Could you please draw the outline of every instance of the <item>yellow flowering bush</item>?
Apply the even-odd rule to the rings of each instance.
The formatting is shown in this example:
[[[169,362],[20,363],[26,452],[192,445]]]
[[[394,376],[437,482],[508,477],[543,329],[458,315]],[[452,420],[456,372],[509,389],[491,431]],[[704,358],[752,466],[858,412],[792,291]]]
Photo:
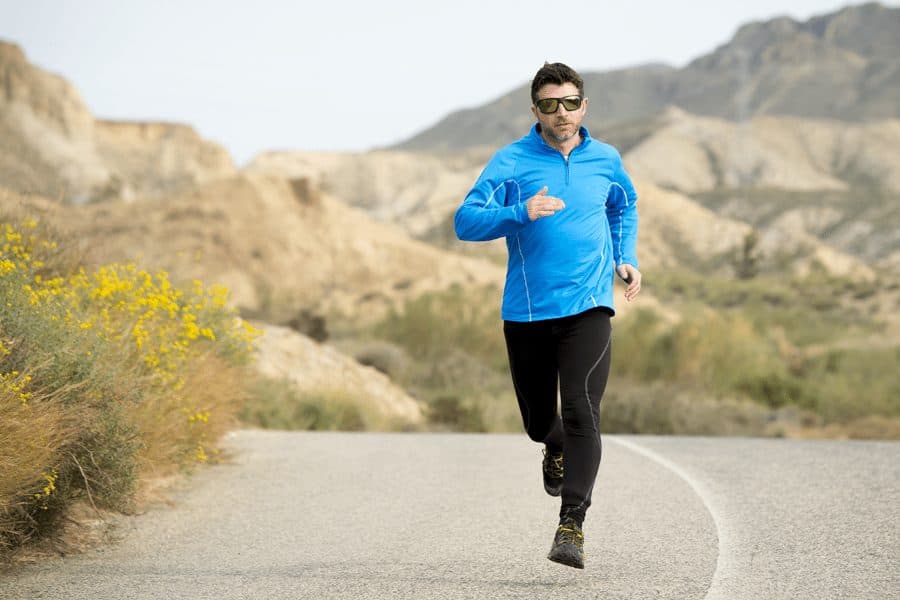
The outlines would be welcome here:
[[[227,303],[227,289],[194,281],[183,288],[174,284],[164,270],[152,274],[132,264],[112,264],[89,270],[75,265],[35,220],[11,221],[0,217],[0,478],[0,552],[21,543],[44,526],[50,526],[72,499],[84,497],[94,504],[121,509],[129,503],[137,474],[206,461],[215,455],[215,439],[230,426],[243,398],[243,365],[249,361],[257,331],[239,319]]]

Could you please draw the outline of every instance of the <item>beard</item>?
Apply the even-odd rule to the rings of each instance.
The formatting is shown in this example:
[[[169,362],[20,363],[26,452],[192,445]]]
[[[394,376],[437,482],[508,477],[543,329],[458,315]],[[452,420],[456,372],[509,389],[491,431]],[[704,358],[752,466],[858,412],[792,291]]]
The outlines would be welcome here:
[[[558,143],[566,142],[579,134],[579,128],[570,122],[555,123],[552,127],[545,127],[544,130],[548,137],[549,137]],[[571,131],[566,131],[563,127],[569,127]]]

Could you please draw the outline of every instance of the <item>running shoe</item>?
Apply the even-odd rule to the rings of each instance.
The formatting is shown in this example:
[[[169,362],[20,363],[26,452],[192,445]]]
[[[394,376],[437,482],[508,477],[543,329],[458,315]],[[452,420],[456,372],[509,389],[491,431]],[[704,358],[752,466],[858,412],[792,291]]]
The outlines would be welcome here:
[[[563,453],[550,453],[545,449],[543,452],[544,456],[542,465],[543,477],[543,482],[545,490],[550,496],[560,496],[563,484]]]
[[[548,559],[555,562],[579,569],[584,569],[584,553],[583,548],[584,536],[582,528],[574,519],[565,518],[559,524]]]

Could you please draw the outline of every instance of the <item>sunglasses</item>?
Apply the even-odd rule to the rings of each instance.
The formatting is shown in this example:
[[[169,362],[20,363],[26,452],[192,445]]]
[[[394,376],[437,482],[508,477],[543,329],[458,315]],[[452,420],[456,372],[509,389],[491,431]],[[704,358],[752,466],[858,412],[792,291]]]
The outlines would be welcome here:
[[[553,114],[557,112],[560,102],[567,111],[573,111],[578,109],[582,106],[583,97],[575,95],[561,98],[545,98],[538,100],[535,104],[539,111],[544,114]]]

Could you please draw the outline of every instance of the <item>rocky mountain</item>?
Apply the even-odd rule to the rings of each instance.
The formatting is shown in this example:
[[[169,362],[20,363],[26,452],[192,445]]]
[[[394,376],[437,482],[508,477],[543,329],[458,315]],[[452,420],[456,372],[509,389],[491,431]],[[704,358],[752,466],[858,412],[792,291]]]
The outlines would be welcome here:
[[[24,193],[31,193],[75,203],[112,198],[129,199],[144,196],[154,197],[178,192],[195,184],[234,174],[236,170],[231,157],[224,148],[200,137],[190,126],[170,123],[135,122],[114,122],[95,119],[74,86],[59,76],[49,73],[30,63],[18,46],[0,41],[0,186]]]
[[[584,122],[594,135],[608,139],[627,149],[641,130],[649,130],[641,121],[651,120],[667,106],[675,106],[694,114],[740,121],[767,114],[850,121],[900,119],[900,8],[868,3],[800,22],[784,17],[742,26],[729,42],[680,69],[662,65],[651,65],[599,73],[584,73],[586,95],[590,97],[592,109]],[[526,84],[483,106],[454,113],[397,146],[402,149],[431,151],[468,148],[476,146],[498,147],[524,134],[531,122],[529,88]],[[607,133],[629,123],[632,135],[618,138]]]

